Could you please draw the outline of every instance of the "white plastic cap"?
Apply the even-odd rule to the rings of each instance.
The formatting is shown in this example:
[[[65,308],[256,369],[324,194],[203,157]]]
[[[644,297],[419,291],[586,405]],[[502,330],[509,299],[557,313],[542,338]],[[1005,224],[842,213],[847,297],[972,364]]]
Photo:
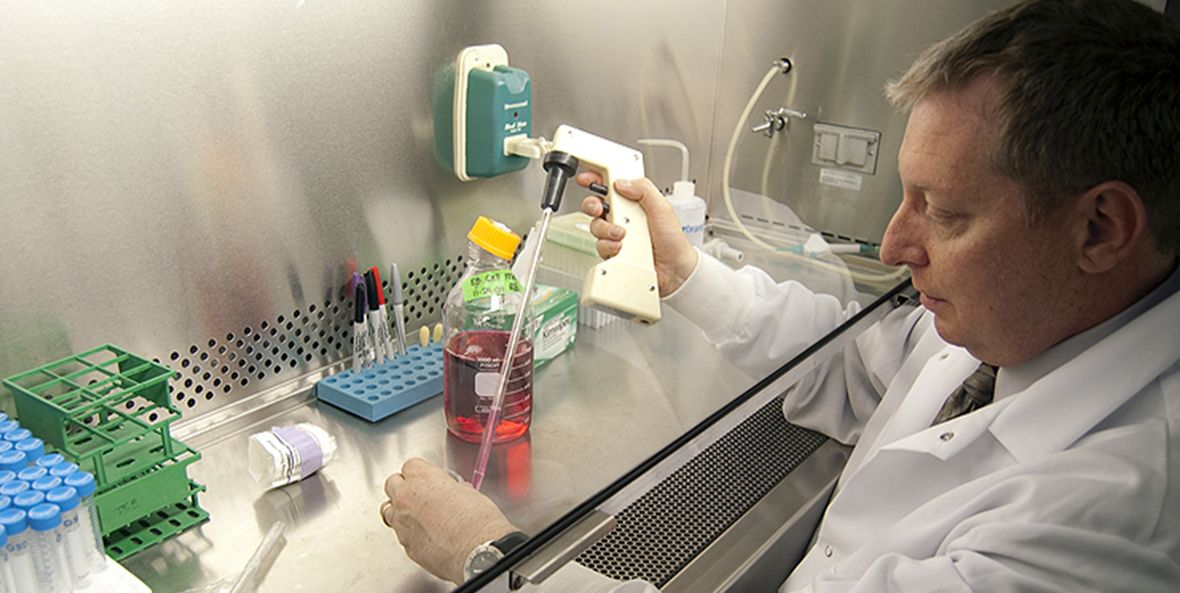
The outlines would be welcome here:
[[[671,197],[680,199],[691,198],[695,197],[695,182],[684,180],[686,181],[677,181],[673,183],[673,189]]]

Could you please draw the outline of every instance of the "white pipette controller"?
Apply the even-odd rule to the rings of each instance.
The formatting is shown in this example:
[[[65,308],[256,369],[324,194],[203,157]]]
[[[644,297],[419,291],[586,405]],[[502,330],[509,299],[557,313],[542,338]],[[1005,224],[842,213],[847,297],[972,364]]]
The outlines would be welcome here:
[[[585,279],[581,299],[582,304],[649,325],[660,320],[661,310],[650,235],[645,211],[637,202],[618,196],[614,188],[614,181],[620,179],[638,179],[645,176],[642,154],[636,150],[567,125],[562,125],[557,128],[550,150],[575,156],[579,164],[600,174],[606,189],[604,200],[608,208],[607,221],[623,227],[625,232],[619,253],[610,259],[600,262],[589,270]]]

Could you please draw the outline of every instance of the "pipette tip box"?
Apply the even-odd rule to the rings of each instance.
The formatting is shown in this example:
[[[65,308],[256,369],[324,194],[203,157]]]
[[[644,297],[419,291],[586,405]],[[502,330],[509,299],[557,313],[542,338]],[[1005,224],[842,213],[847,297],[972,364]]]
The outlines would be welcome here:
[[[442,344],[437,342],[424,347],[410,346],[405,354],[355,373],[351,370],[341,372],[319,381],[316,386],[316,395],[318,399],[372,422],[377,421],[426,399],[441,394],[443,389]]]

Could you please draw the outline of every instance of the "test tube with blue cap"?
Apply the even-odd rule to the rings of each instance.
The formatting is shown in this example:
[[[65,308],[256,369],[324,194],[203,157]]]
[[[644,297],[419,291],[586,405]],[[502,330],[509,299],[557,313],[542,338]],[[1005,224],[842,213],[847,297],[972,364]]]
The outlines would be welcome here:
[[[35,462],[35,464],[50,469],[57,464],[65,462],[66,460],[60,453],[48,453],[39,458]]]
[[[46,475],[31,482],[32,489],[37,491],[48,492],[63,485],[63,480],[61,477],[50,475]]]
[[[27,511],[45,502],[45,493],[30,488],[13,497],[13,507]]]
[[[29,463],[35,463],[45,455],[45,448],[42,440],[35,437],[31,437],[15,443],[15,449],[26,453],[27,459]]]
[[[8,434],[8,433],[21,428],[19,424],[15,420],[7,419],[0,422],[0,437]]]
[[[12,506],[11,497],[0,495],[0,511],[6,510]]]
[[[65,478],[65,485],[75,488],[80,500],[79,519],[83,533],[89,537],[92,543],[88,548],[88,560],[91,573],[96,573],[106,569],[106,558],[103,546],[101,529],[94,497],[96,485],[93,475],[79,469]]]
[[[63,479],[63,481],[70,475],[79,470],[79,467],[74,463],[67,461],[63,461],[49,468],[50,475],[59,477]]]
[[[23,468],[17,472],[17,478],[30,483],[49,474],[46,468],[33,465]]]
[[[8,555],[6,547],[7,541],[7,533],[3,525],[0,525],[0,593],[9,593],[9,580],[8,575],[9,571],[8,564]]]
[[[84,531],[80,518],[80,501],[75,489],[68,486],[62,486],[49,491],[46,496],[47,502],[57,505],[61,512],[61,529],[72,583],[75,588],[86,586],[89,578],[90,567],[89,558],[93,544],[91,536]]]
[[[27,512],[28,524],[31,534],[31,549],[40,593],[69,593],[72,588],[68,564],[63,546],[59,545],[60,540],[61,512],[55,504],[43,503],[32,508]]]
[[[16,472],[9,470],[0,470],[0,486],[1,486],[16,479]]]
[[[5,432],[3,439],[12,443],[16,443],[33,437],[33,436],[30,430],[26,428],[17,428],[6,433]]]
[[[0,454],[0,470],[6,470],[18,472],[28,466],[27,456],[24,452],[15,450],[8,450]]]
[[[8,554],[8,571],[4,576],[8,590],[21,593],[37,591],[36,571],[34,565],[29,538],[27,519],[25,511],[13,507],[0,512],[0,525],[4,528],[8,540],[5,547]]]
[[[0,485],[0,495],[4,496],[13,497],[27,490],[31,489],[31,485],[27,482],[18,479],[14,479],[6,483]]]

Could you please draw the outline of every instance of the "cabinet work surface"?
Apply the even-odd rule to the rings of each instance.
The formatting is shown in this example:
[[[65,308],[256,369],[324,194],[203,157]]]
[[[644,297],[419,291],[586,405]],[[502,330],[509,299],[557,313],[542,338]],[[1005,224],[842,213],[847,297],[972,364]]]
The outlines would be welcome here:
[[[259,591],[447,591],[451,584],[432,577],[406,557],[393,532],[382,524],[378,514],[384,479],[410,457],[421,457],[469,478],[478,446],[447,435],[440,395],[372,424],[314,399],[307,387],[292,393],[282,404],[264,407],[211,428],[185,435],[192,425],[180,424],[176,434],[201,452],[203,458],[189,469],[192,477],[209,488],[200,501],[211,517],[208,522],[125,560],[123,564],[158,593],[169,593],[197,588],[237,575],[274,520],[287,522],[286,544]],[[577,344],[534,374],[534,412],[530,434],[516,441],[494,447],[483,489],[518,526],[534,534],[634,467],[754,383],[752,379],[723,360],[692,324],[665,307],[665,319],[652,327],[618,321],[595,330],[579,326]],[[247,438],[256,431],[302,422],[314,423],[335,436],[339,447],[334,462],[301,482],[266,492],[249,477],[246,461]]]

